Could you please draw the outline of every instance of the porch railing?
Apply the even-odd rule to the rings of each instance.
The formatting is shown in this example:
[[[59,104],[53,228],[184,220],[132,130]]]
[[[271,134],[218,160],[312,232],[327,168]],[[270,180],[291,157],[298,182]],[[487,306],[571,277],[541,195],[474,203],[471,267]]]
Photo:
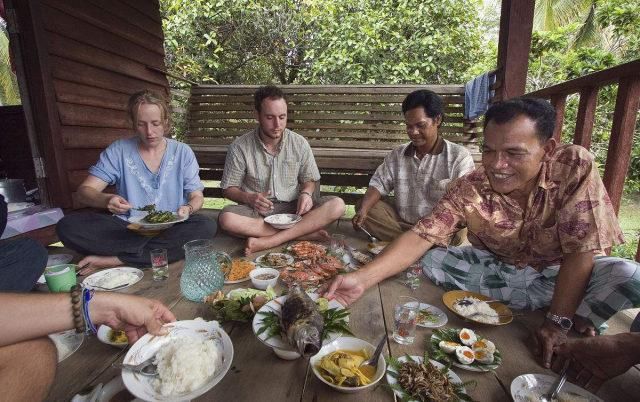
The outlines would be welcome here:
[[[626,175],[629,168],[632,148],[633,138],[640,101],[640,59],[611,68],[526,94],[532,96],[549,99],[557,111],[555,138],[559,140],[564,121],[567,96],[574,94],[579,94],[579,103],[573,142],[586,148],[590,149],[598,94],[600,88],[617,82],[618,86],[613,121],[606,160],[603,180],[617,215],[619,210]],[[640,242],[636,255],[636,260],[640,262]]]

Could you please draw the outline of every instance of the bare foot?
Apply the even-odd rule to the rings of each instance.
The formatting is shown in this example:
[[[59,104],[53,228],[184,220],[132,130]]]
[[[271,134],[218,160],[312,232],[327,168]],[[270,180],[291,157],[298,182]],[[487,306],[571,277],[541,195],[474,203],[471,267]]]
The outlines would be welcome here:
[[[114,256],[100,256],[90,255],[82,259],[77,265],[82,268],[77,272],[81,275],[87,275],[96,271],[100,269],[116,267],[122,265],[123,263],[118,257]]]
[[[245,250],[245,256],[249,256],[253,253],[258,252],[278,245],[272,245],[267,241],[267,237],[248,237],[246,243]]]
[[[296,240],[302,240],[319,241],[323,242],[324,241],[330,241],[331,237],[329,233],[325,230],[319,230],[317,231],[300,237]]]
[[[575,315],[573,319],[574,324],[573,329],[577,332],[581,334],[589,337],[597,335],[597,331],[591,321],[583,317]]]

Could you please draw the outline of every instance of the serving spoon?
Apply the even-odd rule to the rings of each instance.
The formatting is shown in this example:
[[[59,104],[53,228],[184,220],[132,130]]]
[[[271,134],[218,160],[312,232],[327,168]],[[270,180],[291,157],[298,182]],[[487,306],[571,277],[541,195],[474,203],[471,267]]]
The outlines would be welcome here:
[[[361,363],[360,368],[364,366],[371,366],[375,372],[376,369],[379,361],[379,357],[382,352],[383,349],[388,337],[388,333],[385,333],[383,337],[378,344],[371,358]]]
[[[153,363],[155,355],[136,365],[120,363],[113,363],[112,366],[119,369],[127,369],[145,376],[154,376],[158,375],[158,370],[157,365]]]
[[[563,385],[565,384],[567,376],[567,371],[569,366],[570,360],[566,360],[564,365],[559,375],[559,377],[550,389],[549,393],[540,396],[540,400],[543,402],[551,402],[556,399]]]
[[[470,300],[464,299],[458,299],[453,303],[462,306],[469,306],[473,304],[474,304],[474,302]],[[479,300],[488,303],[500,302],[500,300],[497,300],[494,299],[490,300]]]
[[[375,243],[379,241],[376,237],[375,237],[363,227],[362,226],[358,226],[359,229],[361,230],[368,236],[371,243]]]

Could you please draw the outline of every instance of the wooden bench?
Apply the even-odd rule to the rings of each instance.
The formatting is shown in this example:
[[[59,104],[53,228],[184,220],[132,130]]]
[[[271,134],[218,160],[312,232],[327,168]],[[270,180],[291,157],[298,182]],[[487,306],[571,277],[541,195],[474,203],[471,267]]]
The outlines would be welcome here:
[[[371,176],[386,154],[394,147],[408,141],[400,104],[407,94],[418,89],[429,89],[442,96],[445,104],[445,121],[440,130],[445,139],[469,146],[475,160],[479,161],[477,142],[482,130],[480,122],[471,122],[463,120],[464,102],[464,85],[350,85],[328,86],[286,85],[281,87],[286,95],[288,103],[288,128],[306,137],[310,144],[322,176],[322,185],[367,188]],[[185,140],[193,148],[201,167],[201,179],[206,180],[220,180],[224,165],[227,147],[234,139],[255,127],[253,95],[257,86],[237,85],[201,85],[192,87],[189,101],[188,130]],[[354,203],[360,195],[352,193],[338,193],[333,190],[326,191],[324,186],[323,194],[339,195],[348,203]],[[205,188],[205,197],[223,197],[220,188]]]

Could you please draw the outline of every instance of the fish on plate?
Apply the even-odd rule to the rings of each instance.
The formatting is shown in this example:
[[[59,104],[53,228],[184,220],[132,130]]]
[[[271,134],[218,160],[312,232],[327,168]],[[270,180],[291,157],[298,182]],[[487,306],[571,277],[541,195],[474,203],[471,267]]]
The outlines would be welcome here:
[[[281,324],[289,344],[293,346],[301,355],[306,356],[315,355],[320,349],[322,345],[322,333],[324,326],[324,319],[318,308],[317,304],[313,301],[300,285],[295,284],[290,287],[288,296],[282,307],[281,316]]]

